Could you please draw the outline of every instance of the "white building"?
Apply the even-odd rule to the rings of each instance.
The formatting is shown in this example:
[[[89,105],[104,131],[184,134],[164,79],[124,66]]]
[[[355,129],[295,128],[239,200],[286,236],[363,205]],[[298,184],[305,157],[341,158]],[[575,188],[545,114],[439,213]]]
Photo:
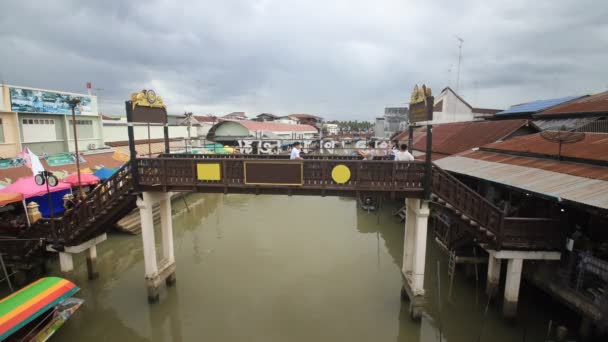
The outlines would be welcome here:
[[[338,134],[339,128],[337,124],[325,123],[324,122],[323,126],[328,135],[334,135]]]
[[[219,123],[212,127],[207,136],[208,140],[221,141],[232,141],[245,138],[258,138],[281,139],[310,139],[315,137],[318,133],[315,127],[307,125],[278,123],[276,122],[262,122],[246,120],[230,121],[226,120]]]
[[[432,124],[443,123],[471,121],[481,118],[485,116],[492,115],[500,111],[497,109],[474,108],[461,97],[453,91],[450,87],[445,87],[442,92],[434,98],[433,119]]]
[[[279,117],[274,120],[273,122],[285,124],[291,124],[293,125],[298,124],[298,120],[294,118],[292,118],[288,116],[282,116],[284,117]]]

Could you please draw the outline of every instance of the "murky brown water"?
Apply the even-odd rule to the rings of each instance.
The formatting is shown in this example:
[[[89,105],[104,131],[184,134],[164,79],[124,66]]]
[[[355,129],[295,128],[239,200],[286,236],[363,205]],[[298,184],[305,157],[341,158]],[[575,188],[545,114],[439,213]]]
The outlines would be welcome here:
[[[401,278],[400,271],[403,241],[403,226],[391,214],[398,204],[385,205],[379,216],[358,210],[354,199],[303,197],[236,195],[190,195],[188,199],[191,211],[186,211],[181,200],[174,202],[175,251],[177,266],[177,285],[162,292],[160,304],[148,305],[145,291],[143,258],[140,237],[114,234],[98,248],[100,278],[92,282],[86,279],[84,255],[75,259],[76,271],[75,280],[82,289],[77,296],[86,299],[85,304],[55,337],[55,341],[439,341],[440,329],[444,341],[543,341],[548,321],[556,314],[548,300],[533,304],[526,301],[539,294],[523,291],[518,323],[508,323],[500,317],[499,308],[491,305],[484,319],[486,302],[481,279],[477,287],[474,278],[457,273],[452,304],[443,299],[441,315],[437,305],[437,260],[441,261],[442,289],[447,289],[446,260],[429,240],[426,283],[429,305],[421,323],[412,323],[407,314],[407,306],[399,301]],[[51,273],[58,274],[55,264]]]

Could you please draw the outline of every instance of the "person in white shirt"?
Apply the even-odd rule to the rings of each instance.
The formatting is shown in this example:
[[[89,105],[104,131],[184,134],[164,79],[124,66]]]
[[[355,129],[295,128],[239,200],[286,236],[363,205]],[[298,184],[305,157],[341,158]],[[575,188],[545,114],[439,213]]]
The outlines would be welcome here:
[[[290,159],[293,160],[301,160],[304,158],[300,157],[301,145],[299,142],[295,142],[291,151]]]
[[[374,146],[375,148],[374,142],[369,142],[368,144],[368,148],[365,150],[358,150],[357,153],[364,158],[362,159],[364,160],[372,160],[374,159],[375,151]]]
[[[395,160],[398,161],[414,161],[415,159],[413,155],[407,150],[407,144],[403,144],[400,146],[400,150],[396,152],[395,156]]]

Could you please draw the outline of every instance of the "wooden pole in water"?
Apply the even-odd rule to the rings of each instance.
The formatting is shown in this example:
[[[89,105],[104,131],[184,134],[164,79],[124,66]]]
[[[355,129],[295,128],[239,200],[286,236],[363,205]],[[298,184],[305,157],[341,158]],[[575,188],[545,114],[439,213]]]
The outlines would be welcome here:
[[[441,309],[441,293],[440,272],[440,262],[441,261],[437,260],[437,281],[438,295],[437,299],[438,311],[438,316],[439,336],[439,342],[443,341],[442,340],[442,330]]]

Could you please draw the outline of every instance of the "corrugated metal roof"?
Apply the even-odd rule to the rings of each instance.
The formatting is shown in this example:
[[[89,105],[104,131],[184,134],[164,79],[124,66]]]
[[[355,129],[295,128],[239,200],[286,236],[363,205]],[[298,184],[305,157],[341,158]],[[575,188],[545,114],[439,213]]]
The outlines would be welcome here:
[[[459,122],[433,125],[433,146],[432,150],[434,154],[448,155],[455,154],[491,143],[502,139],[509,135],[527,123],[527,120],[521,119],[514,120],[480,121]],[[422,127],[414,131],[413,149],[421,151],[426,151],[426,128]],[[406,141],[409,133],[405,132],[398,136],[399,141]]]
[[[553,115],[576,114],[583,114],[608,113],[608,91],[601,93],[584,97],[570,102],[559,105],[536,114],[537,116]]]
[[[493,151],[506,151],[526,153],[548,156],[558,156],[559,144],[555,142],[548,141],[541,137],[539,133],[530,135],[520,136],[506,141],[488,144],[481,147],[484,149],[490,149]],[[561,154],[564,157],[592,160],[604,161],[608,161],[608,133],[585,133],[584,139],[578,142],[569,144],[563,144]]]
[[[437,165],[446,170],[519,188],[528,191],[546,195],[608,210],[608,181],[604,180],[577,176],[530,167],[470,158],[463,156],[451,156],[436,161]],[[607,167],[604,172],[608,173]]]
[[[535,113],[558,105],[576,99],[580,98],[580,96],[570,96],[564,97],[551,99],[541,100],[532,101],[527,103],[515,105],[506,110],[496,113],[496,115],[520,114],[529,113]]]
[[[515,156],[506,154],[483,151],[469,151],[458,155],[464,157],[492,162],[495,162],[528,167],[550,171],[588,178],[604,180],[608,181],[608,168],[589,164],[569,162],[529,157]]]
[[[563,130],[573,130],[583,126],[591,122],[598,120],[601,117],[580,117],[578,118],[550,119],[538,120],[533,120],[532,125],[541,131],[548,130],[554,130],[558,129]]]

